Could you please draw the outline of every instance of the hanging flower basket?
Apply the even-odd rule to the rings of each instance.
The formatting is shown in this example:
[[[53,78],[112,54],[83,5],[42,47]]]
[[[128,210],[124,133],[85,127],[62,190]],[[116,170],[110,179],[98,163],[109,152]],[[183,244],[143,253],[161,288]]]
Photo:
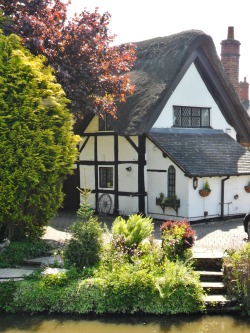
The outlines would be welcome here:
[[[201,189],[203,190],[199,190],[199,192],[200,196],[205,197],[209,196],[211,192],[211,190]]]
[[[250,185],[246,186],[244,188],[247,193],[250,193]]]

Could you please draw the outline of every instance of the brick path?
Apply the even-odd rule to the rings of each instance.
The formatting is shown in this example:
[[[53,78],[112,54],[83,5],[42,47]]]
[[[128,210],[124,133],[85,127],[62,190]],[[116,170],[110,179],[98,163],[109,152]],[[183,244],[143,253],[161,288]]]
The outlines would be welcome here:
[[[204,257],[214,258],[221,257],[226,249],[231,249],[235,248],[237,249],[246,244],[246,234],[243,229],[242,218],[230,220],[204,223],[193,225],[191,226],[196,232],[197,239],[193,248],[194,257]],[[76,219],[76,214],[69,212],[61,212],[51,223],[47,228],[43,238],[52,242],[58,242],[62,243],[66,240],[70,238],[69,227]],[[29,274],[36,268],[26,267],[21,267],[17,269],[0,269],[0,283],[5,278],[21,277],[23,275]],[[99,220],[106,223],[107,227],[110,228],[114,217],[99,217]],[[157,221],[155,223],[155,238],[160,239],[160,226],[163,222]]]
[[[242,218],[228,220],[203,223],[192,225],[192,227],[196,232],[197,238],[195,244],[195,249],[202,249],[210,251],[213,250],[218,250],[223,251],[227,249],[238,248],[245,244],[247,235],[244,231],[243,227]],[[57,217],[53,219],[44,236],[45,239],[49,239],[63,241],[71,236],[68,230],[69,226],[76,220],[76,214],[71,212],[61,212]],[[160,226],[163,221],[155,221],[155,236],[158,240],[160,237]],[[99,220],[106,223],[109,229],[111,226],[114,217],[99,217]]]

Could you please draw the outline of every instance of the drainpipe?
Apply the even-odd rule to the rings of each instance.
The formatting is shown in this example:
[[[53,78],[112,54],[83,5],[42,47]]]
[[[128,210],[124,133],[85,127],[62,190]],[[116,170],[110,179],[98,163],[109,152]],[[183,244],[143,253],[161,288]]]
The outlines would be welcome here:
[[[229,176],[227,176],[227,177],[221,180],[221,220],[224,216],[224,190],[225,184],[224,184],[226,180],[227,180],[231,177]]]

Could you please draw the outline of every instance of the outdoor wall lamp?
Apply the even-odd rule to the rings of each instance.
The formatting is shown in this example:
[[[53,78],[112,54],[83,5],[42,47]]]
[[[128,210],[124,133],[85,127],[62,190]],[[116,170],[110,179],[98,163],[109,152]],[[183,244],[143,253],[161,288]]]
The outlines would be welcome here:
[[[195,178],[193,178],[193,186],[194,190],[196,190],[198,186],[198,180],[195,176]]]
[[[130,166],[125,169],[129,172],[132,170],[132,167]]]

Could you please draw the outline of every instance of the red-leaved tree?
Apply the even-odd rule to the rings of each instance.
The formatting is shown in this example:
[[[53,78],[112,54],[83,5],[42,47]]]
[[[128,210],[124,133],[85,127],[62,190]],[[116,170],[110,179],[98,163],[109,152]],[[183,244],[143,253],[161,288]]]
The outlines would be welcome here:
[[[5,34],[13,32],[21,37],[25,46],[34,54],[40,54],[46,56],[50,65],[54,68],[58,81],[63,87],[67,96],[71,101],[71,110],[76,116],[80,117],[90,111],[99,114],[109,113],[115,117],[117,102],[125,101],[127,95],[133,93],[134,88],[131,84],[127,73],[132,67],[135,60],[135,47],[131,44],[109,47],[114,40],[115,36],[110,34],[108,27],[110,18],[110,14],[106,12],[102,15],[98,13],[98,7],[92,14],[86,10],[70,19],[67,14],[70,3],[62,0],[0,0],[0,8],[4,17],[8,18],[2,28]]]

